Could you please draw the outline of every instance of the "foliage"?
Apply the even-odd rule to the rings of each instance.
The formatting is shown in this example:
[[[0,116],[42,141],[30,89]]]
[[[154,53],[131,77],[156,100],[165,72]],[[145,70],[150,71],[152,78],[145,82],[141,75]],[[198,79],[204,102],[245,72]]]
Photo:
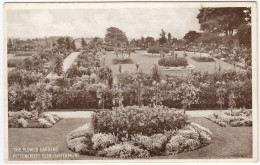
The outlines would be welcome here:
[[[112,60],[113,65],[120,64],[133,64],[134,63],[132,59],[130,58],[125,58],[119,59],[121,58],[116,58]]]
[[[98,150],[102,150],[110,146],[114,145],[118,143],[118,137],[114,135],[113,136],[110,132],[109,134],[98,133],[93,135],[91,140],[93,144],[93,149]]]
[[[120,138],[125,137],[127,133],[129,136],[135,134],[142,132],[143,135],[150,135],[163,132],[166,130],[171,130],[180,129],[189,124],[188,117],[180,112],[164,107],[139,107],[133,106],[131,107],[122,107],[111,110],[104,110],[96,112],[92,116],[92,124],[96,132],[107,133],[113,133]]]
[[[161,47],[158,45],[152,45],[154,46],[150,46],[147,50],[148,53],[160,53],[161,49],[164,53],[169,53],[170,51],[170,49],[166,47]]]
[[[62,76],[61,75],[63,72],[63,57],[60,55],[56,55],[52,65],[53,68],[53,72],[57,74],[58,76]]]
[[[117,44],[121,43],[128,42],[128,40],[125,34],[125,32],[124,32],[118,28],[114,27],[109,27],[106,31],[105,40],[106,42],[110,42],[112,45],[117,46]]]
[[[62,119],[61,117],[48,113],[44,113],[41,118],[38,118],[38,112],[35,110],[31,112],[24,110],[23,110],[15,112],[11,111],[8,112],[8,127],[13,128],[47,128],[51,127],[56,123]]]
[[[103,156],[117,158],[125,158],[123,159],[132,158],[143,158],[148,157],[150,156],[148,151],[141,149],[131,144],[125,143],[119,143],[121,144],[117,144],[103,150],[98,152],[98,156]]]
[[[204,31],[214,32],[223,33],[227,35],[233,35],[235,30],[238,29],[239,25],[243,24],[247,24],[252,21],[251,20],[251,10],[250,8],[242,7],[231,8],[227,7],[224,7],[220,8],[202,8],[199,10],[200,12],[197,17],[199,19],[200,29]]]
[[[163,58],[158,61],[158,65],[160,66],[171,67],[175,67],[182,66],[186,67],[188,65],[188,61],[184,58],[180,58],[176,57],[178,58],[172,57],[165,57],[167,58]]]
[[[188,31],[190,32],[186,33],[183,39],[187,40],[189,42],[193,42],[197,40],[201,35],[202,34],[195,31]]]
[[[95,155],[96,153],[96,151],[92,148],[93,144],[91,140],[92,137],[94,133],[93,134],[93,130],[90,124],[87,124],[73,131],[68,135],[66,140],[68,148],[73,151],[81,154],[90,155]]]
[[[160,44],[163,45],[168,42],[167,41],[167,40],[165,31],[162,29],[161,30],[159,41]]]
[[[218,113],[214,113],[214,114],[207,117],[207,119],[208,119],[218,124],[223,127],[229,126],[236,127],[244,126],[248,127],[252,126],[252,110],[244,109],[245,108],[238,110],[233,110],[232,113],[224,112]]]
[[[198,62],[215,62],[215,60],[211,57],[192,57],[192,59]]]
[[[187,126],[185,129],[181,130],[179,130],[176,134],[172,136],[168,143],[166,145],[166,153],[169,154],[176,154],[185,151],[191,151],[201,147],[201,146],[206,145],[212,142],[212,133],[208,130],[201,126],[197,124],[191,124],[191,126]]]

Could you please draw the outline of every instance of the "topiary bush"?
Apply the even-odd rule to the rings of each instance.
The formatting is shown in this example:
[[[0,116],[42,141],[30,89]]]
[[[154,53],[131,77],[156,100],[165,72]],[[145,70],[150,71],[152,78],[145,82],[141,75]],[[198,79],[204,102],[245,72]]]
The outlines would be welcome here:
[[[181,66],[185,67],[189,64],[188,63],[187,59],[183,58],[169,57],[165,57],[167,58],[163,58],[158,61],[158,65],[160,66],[169,67],[177,67]]]
[[[96,132],[107,133],[113,133],[119,137],[119,138],[124,137],[127,135],[130,136],[142,132],[142,134],[150,136],[154,134],[163,133],[164,131],[181,129],[190,123],[188,116],[179,111],[165,107],[161,106],[153,107],[147,107],[129,106],[127,107],[115,108],[111,111],[112,110],[102,110],[97,112],[92,115],[92,124]]]

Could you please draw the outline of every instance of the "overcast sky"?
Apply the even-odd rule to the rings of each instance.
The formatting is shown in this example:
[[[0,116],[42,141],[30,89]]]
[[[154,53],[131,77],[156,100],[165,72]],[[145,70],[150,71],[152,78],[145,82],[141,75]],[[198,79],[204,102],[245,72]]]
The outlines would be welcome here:
[[[117,27],[124,31],[128,38],[139,38],[142,36],[151,36],[158,39],[161,29],[172,34],[173,37],[182,38],[190,30],[199,31],[199,25],[196,17],[199,12],[198,8],[171,8],[146,9],[142,8],[143,9],[84,9],[64,10],[60,9],[50,10],[11,10],[7,11],[7,37],[16,38],[14,37],[25,38],[29,38],[55,36],[65,36],[63,35],[74,37],[104,37],[106,33],[106,29],[111,26]]]

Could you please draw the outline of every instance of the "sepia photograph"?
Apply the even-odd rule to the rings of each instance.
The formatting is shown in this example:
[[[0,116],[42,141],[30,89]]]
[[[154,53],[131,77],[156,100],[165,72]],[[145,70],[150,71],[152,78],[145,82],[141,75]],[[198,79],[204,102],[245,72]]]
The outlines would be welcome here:
[[[257,15],[256,2],[109,2],[97,3],[4,3],[4,32],[5,110],[5,159],[7,163],[40,162],[49,161],[58,162],[62,160],[68,162],[92,162],[105,160],[109,162],[117,161],[124,162],[131,160],[138,162],[173,162],[204,161],[227,162],[231,161],[242,162],[254,162],[258,160],[257,63]]]

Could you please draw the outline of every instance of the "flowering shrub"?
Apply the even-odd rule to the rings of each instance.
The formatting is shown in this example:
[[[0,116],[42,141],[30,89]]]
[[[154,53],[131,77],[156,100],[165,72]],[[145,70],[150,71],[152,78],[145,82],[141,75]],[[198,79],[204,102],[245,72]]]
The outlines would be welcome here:
[[[90,124],[86,124],[73,131],[68,135],[66,140],[68,148],[73,151],[81,154],[92,155],[93,155],[96,153],[94,149],[92,148],[93,144],[91,140],[92,137],[94,133],[93,130],[92,126]]]
[[[93,135],[91,140],[93,144],[93,148],[96,150],[98,150],[106,148],[110,146],[118,143],[118,137],[114,135],[110,134],[112,133],[108,134],[98,133],[99,134],[95,134]]]
[[[112,62],[114,65],[119,64],[133,64],[134,63],[132,59],[130,58],[125,58],[119,59],[121,58],[116,58],[112,60]]]
[[[184,58],[183,58],[167,57],[165,58],[163,58],[158,61],[158,65],[160,66],[171,67],[175,67],[182,66],[186,67],[188,65],[188,61]]]
[[[107,133],[113,133],[119,137],[119,138],[123,137],[127,135],[133,135],[142,132],[143,135],[151,135],[159,133],[163,133],[166,130],[173,130],[180,129],[189,124],[188,116],[176,110],[161,106],[151,107],[144,107],[131,106],[127,107],[121,107],[111,110],[102,110],[97,112],[92,115],[92,123],[94,128],[96,132]]]
[[[192,57],[192,59],[198,62],[215,62],[215,60],[211,57]]]
[[[206,128],[194,123],[190,123],[190,122],[186,115],[174,109],[170,109],[162,106],[148,107],[138,107],[134,106],[132,107],[118,107],[117,109],[109,110],[104,110],[96,112],[92,115],[92,123],[83,126],[71,132],[67,137],[67,144],[69,149],[75,152],[88,155],[93,155],[120,158],[140,158],[170,154],[193,150],[208,144],[212,142],[212,133]]]
[[[131,144],[125,143],[122,143],[118,144],[111,146],[110,147],[98,152],[98,156],[103,156],[117,158],[125,158],[123,159],[130,158],[141,158],[150,157],[149,152],[146,150],[141,149],[136,146],[135,146]]]
[[[38,113],[34,111],[29,112],[25,110],[21,110],[21,111],[14,112],[10,111],[8,113],[8,127],[15,128],[20,128],[18,127],[27,128],[47,128],[51,127],[56,123],[62,119],[58,116],[53,114],[47,113],[46,112],[42,114],[40,118],[38,118]]]
[[[233,127],[237,127],[244,126],[248,127],[252,126],[252,110],[241,109],[239,110],[233,110],[232,113],[225,112],[225,113],[222,112],[218,113],[214,113],[214,114],[207,117],[207,119],[208,119],[218,124],[223,127],[231,126]]]
[[[194,150],[208,144],[212,142],[212,132],[211,132],[207,129],[197,124],[193,123],[192,122],[190,126],[188,126],[182,130],[180,130],[173,136],[172,137],[166,145],[166,153],[169,154],[176,154],[185,151],[189,151]]]
[[[163,134],[155,134],[151,136],[145,136],[140,134],[136,134],[131,137],[131,138],[133,142],[141,148],[147,150],[152,155],[159,155],[164,151],[166,143],[167,143],[167,136],[166,136]]]

